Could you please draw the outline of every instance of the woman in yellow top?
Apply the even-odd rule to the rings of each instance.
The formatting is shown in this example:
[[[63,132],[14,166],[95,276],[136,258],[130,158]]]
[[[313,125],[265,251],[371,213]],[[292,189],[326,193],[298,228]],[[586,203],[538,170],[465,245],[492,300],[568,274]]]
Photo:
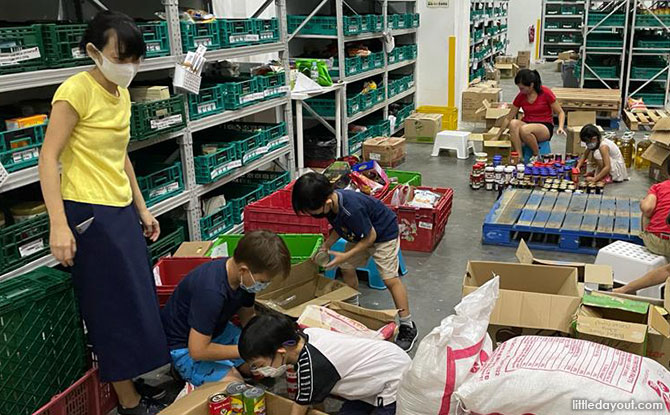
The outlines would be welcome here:
[[[155,241],[160,233],[159,224],[146,207],[127,153],[131,105],[127,88],[135,75],[146,49],[141,32],[130,18],[122,13],[106,11],[98,14],[89,24],[80,46],[95,62],[95,68],[74,75],[61,84],[53,98],[50,120],[39,161],[40,181],[51,224],[50,243],[52,253],[62,265],[71,267],[73,281],[90,341],[98,358],[101,379],[112,383],[119,398],[118,414],[156,414],[162,407],[156,402],[165,392],[141,383],[141,388],[131,380],[169,362],[168,347],[162,326],[145,236]],[[63,169],[59,175],[59,160]]]

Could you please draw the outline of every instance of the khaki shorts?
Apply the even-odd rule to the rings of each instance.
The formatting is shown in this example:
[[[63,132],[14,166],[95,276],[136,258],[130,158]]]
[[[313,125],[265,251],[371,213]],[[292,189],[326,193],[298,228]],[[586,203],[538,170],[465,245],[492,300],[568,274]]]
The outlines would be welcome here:
[[[373,246],[353,256],[345,263],[341,265],[341,269],[353,269],[365,267],[368,262],[371,256],[376,264],[377,269],[383,280],[391,279],[399,276],[398,272],[399,266],[398,254],[400,249],[400,238],[389,241],[373,244]],[[347,242],[345,248],[347,252],[353,248],[357,243]]]
[[[644,231],[639,235],[643,241],[646,248],[654,254],[661,255],[666,257],[670,257],[670,240],[665,240],[661,238],[655,234]]]

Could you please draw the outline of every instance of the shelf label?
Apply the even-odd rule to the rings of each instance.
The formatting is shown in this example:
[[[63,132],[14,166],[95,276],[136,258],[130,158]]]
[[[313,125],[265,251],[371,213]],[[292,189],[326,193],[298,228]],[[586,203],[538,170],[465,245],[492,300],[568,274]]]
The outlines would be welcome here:
[[[150,198],[158,197],[166,194],[171,193],[179,189],[179,182],[175,181],[175,182],[169,184],[156,189],[152,190],[149,195]]]
[[[285,85],[284,86],[276,87],[268,89],[263,92],[265,98],[266,97],[282,94],[286,94],[289,90],[289,87]]]
[[[6,66],[18,64],[20,62],[33,59],[40,58],[41,56],[40,52],[39,47],[33,47],[5,53],[0,53],[0,66]]]
[[[434,229],[433,228],[433,224],[432,223],[419,221],[419,228],[430,230]]]
[[[31,149],[17,152],[16,152],[12,154],[12,158],[14,163],[19,163],[25,161],[31,160],[38,157],[39,155],[39,150],[36,148]]]
[[[282,145],[289,142],[289,137],[287,136],[283,136],[268,143],[267,147],[270,148],[274,148],[274,147]]]
[[[260,39],[263,40],[274,39],[275,37],[275,36],[274,32],[264,32],[260,33]]]
[[[200,104],[197,106],[197,110],[198,114],[214,111],[217,109],[216,104],[212,102],[208,103],[204,103]]]
[[[0,188],[9,178],[9,174],[1,162],[0,165]]]
[[[228,163],[218,167],[213,170],[212,171],[210,175],[211,179],[215,179],[217,177],[234,169],[242,166],[242,160],[235,160]]]
[[[239,98],[239,102],[240,104],[244,104],[253,101],[259,100],[265,98],[265,96],[263,92],[259,92],[261,93],[253,93],[245,95]]]
[[[228,38],[230,43],[246,42],[253,42],[261,40],[258,34],[245,34],[243,35],[232,35]]]
[[[71,54],[72,58],[79,59],[85,58],[87,57],[86,54],[83,53],[79,47],[76,47],[71,49]]]
[[[159,42],[154,42],[150,43],[146,43],[146,47],[147,51],[154,52],[159,52],[162,50],[161,47],[161,43]]]
[[[174,125],[182,123],[183,119],[181,114],[177,114],[171,116],[160,119],[154,120],[150,120],[151,129],[158,130],[164,129]]]
[[[245,163],[249,160],[260,155],[264,154],[268,152],[268,147],[266,146],[262,146],[264,147],[259,147],[251,151],[250,151],[243,156],[243,163]]]
[[[368,153],[370,154],[368,156],[370,160],[380,161],[381,159],[381,154],[375,153]]]
[[[45,245],[43,239],[39,239],[23,245],[18,248],[21,257],[24,258],[39,252],[44,249]]]
[[[210,38],[205,38],[203,39],[195,39],[194,41],[194,45],[197,47],[202,45],[203,46],[211,46],[212,44],[212,39]]]

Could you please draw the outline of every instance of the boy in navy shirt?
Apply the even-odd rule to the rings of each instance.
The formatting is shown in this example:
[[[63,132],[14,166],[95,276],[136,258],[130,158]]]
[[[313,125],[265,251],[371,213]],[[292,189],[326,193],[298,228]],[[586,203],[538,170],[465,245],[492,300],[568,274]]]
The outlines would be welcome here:
[[[243,326],[254,316],[255,294],[267,287],[273,278],[287,276],[290,271],[290,253],[283,240],[274,233],[266,231],[256,231],[245,235],[239,242],[232,257],[218,259],[200,266],[189,273],[179,284],[161,312],[163,324],[174,367],[183,379],[195,385],[222,380],[225,376],[240,377],[236,369],[243,364],[237,346],[241,330],[229,321],[237,313]]]
[[[292,204],[296,214],[305,213],[317,218],[327,218],[334,230],[323,244],[322,249],[326,251],[341,237],[347,240],[345,253],[328,251],[335,258],[325,267],[330,269],[340,266],[345,283],[354,288],[358,287],[356,269],[366,265],[371,256],[377,268],[392,296],[396,307],[400,310],[400,326],[396,344],[406,351],[410,351],[414,345],[418,334],[416,326],[411,319],[407,291],[398,274],[399,265],[398,256],[400,247],[399,232],[396,214],[379,200],[353,190],[334,190],[329,180],[322,174],[308,173],[297,180],[293,188],[292,197]]]

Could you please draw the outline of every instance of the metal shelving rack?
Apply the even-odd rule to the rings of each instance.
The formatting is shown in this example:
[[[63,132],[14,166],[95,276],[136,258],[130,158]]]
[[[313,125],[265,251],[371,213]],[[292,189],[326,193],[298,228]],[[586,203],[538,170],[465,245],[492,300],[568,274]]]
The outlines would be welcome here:
[[[129,152],[161,142],[177,139],[180,150],[184,176],[185,190],[181,193],[150,207],[150,211],[157,216],[181,207],[185,207],[188,221],[190,240],[200,240],[200,198],[209,192],[250,172],[274,162],[278,163],[286,170],[294,172],[294,161],[293,130],[290,95],[258,103],[236,111],[227,111],[195,121],[188,121],[185,130],[166,134],[147,140],[130,143]],[[277,121],[286,121],[287,127],[288,145],[270,153],[250,164],[237,169],[214,183],[203,185],[196,184],[194,162],[192,133],[199,130],[274,109]],[[286,0],[274,0],[280,30],[280,41],[276,43],[209,51],[206,55],[208,61],[239,58],[274,52],[278,53],[286,73],[289,74],[288,47],[288,38],[286,24]],[[0,75],[0,93],[59,84],[72,75],[91,68],[91,65],[60,69],[51,69],[5,75]],[[144,72],[170,69],[183,58],[179,18],[178,0],[163,0],[167,17],[171,48],[171,56],[147,59],[141,64],[140,71]],[[9,178],[0,188],[0,193],[16,189],[39,181],[37,166],[10,173]],[[10,278],[32,270],[41,266],[53,266],[57,263],[50,254],[19,268],[1,275],[0,280]],[[253,16],[258,16],[272,4],[273,0],[267,0]],[[242,226],[236,226],[227,233],[242,233]],[[287,75],[287,87],[290,79]]]
[[[636,46],[636,36],[648,33],[665,34],[666,38],[670,38],[670,25],[655,16],[655,22],[659,25],[638,25],[638,9],[646,10],[650,11],[650,8],[657,5],[662,5],[666,7],[670,7],[670,1],[632,0],[632,15],[630,35],[630,41],[628,47],[628,59],[625,94],[626,102],[629,97],[634,97],[648,86],[660,86],[664,93],[664,97],[663,104],[652,104],[645,102],[646,106],[652,108],[663,108],[670,105],[670,47],[652,48],[644,48]],[[659,56],[665,59],[666,65],[654,74],[644,78],[646,79],[632,77],[632,68],[635,63],[639,63],[645,59],[652,56]]]
[[[338,80],[344,83],[340,105],[343,110],[341,130],[342,144],[341,155],[349,155],[349,139],[348,128],[349,124],[378,111],[383,110],[383,118],[388,120],[389,110],[389,105],[394,103],[411,95],[412,101],[416,106],[416,85],[402,93],[388,98],[388,78],[389,72],[399,69],[408,67],[412,67],[415,75],[417,59],[399,62],[390,66],[388,63],[386,46],[383,41],[384,33],[390,33],[398,43],[397,36],[409,35],[413,37],[416,44],[418,28],[397,29],[389,30],[387,18],[390,4],[403,3],[407,5],[406,13],[416,13],[416,0],[377,0],[376,4],[381,5],[381,13],[383,17],[384,27],[383,32],[357,34],[359,35],[344,35],[343,20],[345,7],[354,13],[359,14],[344,0],[321,0],[315,8],[307,16],[305,23],[332,1],[334,7],[337,24],[337,35],[316,35],[299,33],[301,26],[292,34],[288,38],[289,42],[294,39],[331,39],[337,41],[339,74],[345,74],[346,43],[363,40],[376,39],[383,44],[384,56],[384,67],[348,76],[341,76]],[[377,104],[370,108],[351,117],[347,115],[346,106],[347,89],[351,87],[352,83],[370,78],[379,75],[383,75],[383,83],[385,91],[386,100]],[[395,134],[403,128],[402,124],[396,126],[391,133]],[[324,121],[335,121],[333,117],[319,117]],[[328,130],[335,129],[331,125],[327,125]],[[302,103],[307,107],[309,103]]]
[[[577,50],[582,44],[582,42],[555,42],[546,40],[547,35],[553,35],[562,36],[572,34],[582,34],[582,29],[584,21],[584,9],[585,1],[573,0],[556,1],[554,0],[543,0],[542,9],[541,32],[539,37],[540,43],[541,57],[544,59],[556,59],[560,52],[572,50]],[[577,14],[562,14],[562,6],[577,6]],[[547,27],[550,22],[552,27]]]
[[[597,83],[597,88],[619,89],[623,88],[624,74],[623,66],[624,67],[626,52],[626,45],[628,34],[628,19],[630,8],[630,4],[629,0],[587,0],[584,16],[583,35],[583,43],[580,49],[581,60],[580,87],[582,88],[591,86],[585,82]],[[598,57],[605,56],[615,57],[619,62],[619,77],[601,77],[587,62],[587,57],[594,56]],[[591,36],[597,34],[615,34],[620,35],[623,42],[621,47],[596,47],[587,45]],[[597,11],[596,7],[605,5],[610,7],[606,9],[607,16],[595,25],[588,24],[590,13]],[[623,14],[624,18],[624,25],[616,25],[604,24],[605,21],[615,14]],[[586,77],[588,73],[589,78]]]
[[[509,44],[508,29],[503,30],[493,35],[486,34],[486,29],[488,25],[497,23],[498,26],[508,23],[509,0],[471,0],[470,7],[470,42],[469,79],[471,80],[477,77],[477,72],[487,62],[493,64],[496,56],[505,54]],[[473,10],[477,9],[481,4],[484,9],[489,8],[495,8],[497,4],[503,12],[493,16],[485,14],[473,19]],[[482,58],[475,58],[475,50],[481,45],[488,46],[489,51]],[[485,32],[481,39],[473,41],[475,32],[479,27]],[[502,40],[504,46],[497,50],[493,50],[493,40]]]

